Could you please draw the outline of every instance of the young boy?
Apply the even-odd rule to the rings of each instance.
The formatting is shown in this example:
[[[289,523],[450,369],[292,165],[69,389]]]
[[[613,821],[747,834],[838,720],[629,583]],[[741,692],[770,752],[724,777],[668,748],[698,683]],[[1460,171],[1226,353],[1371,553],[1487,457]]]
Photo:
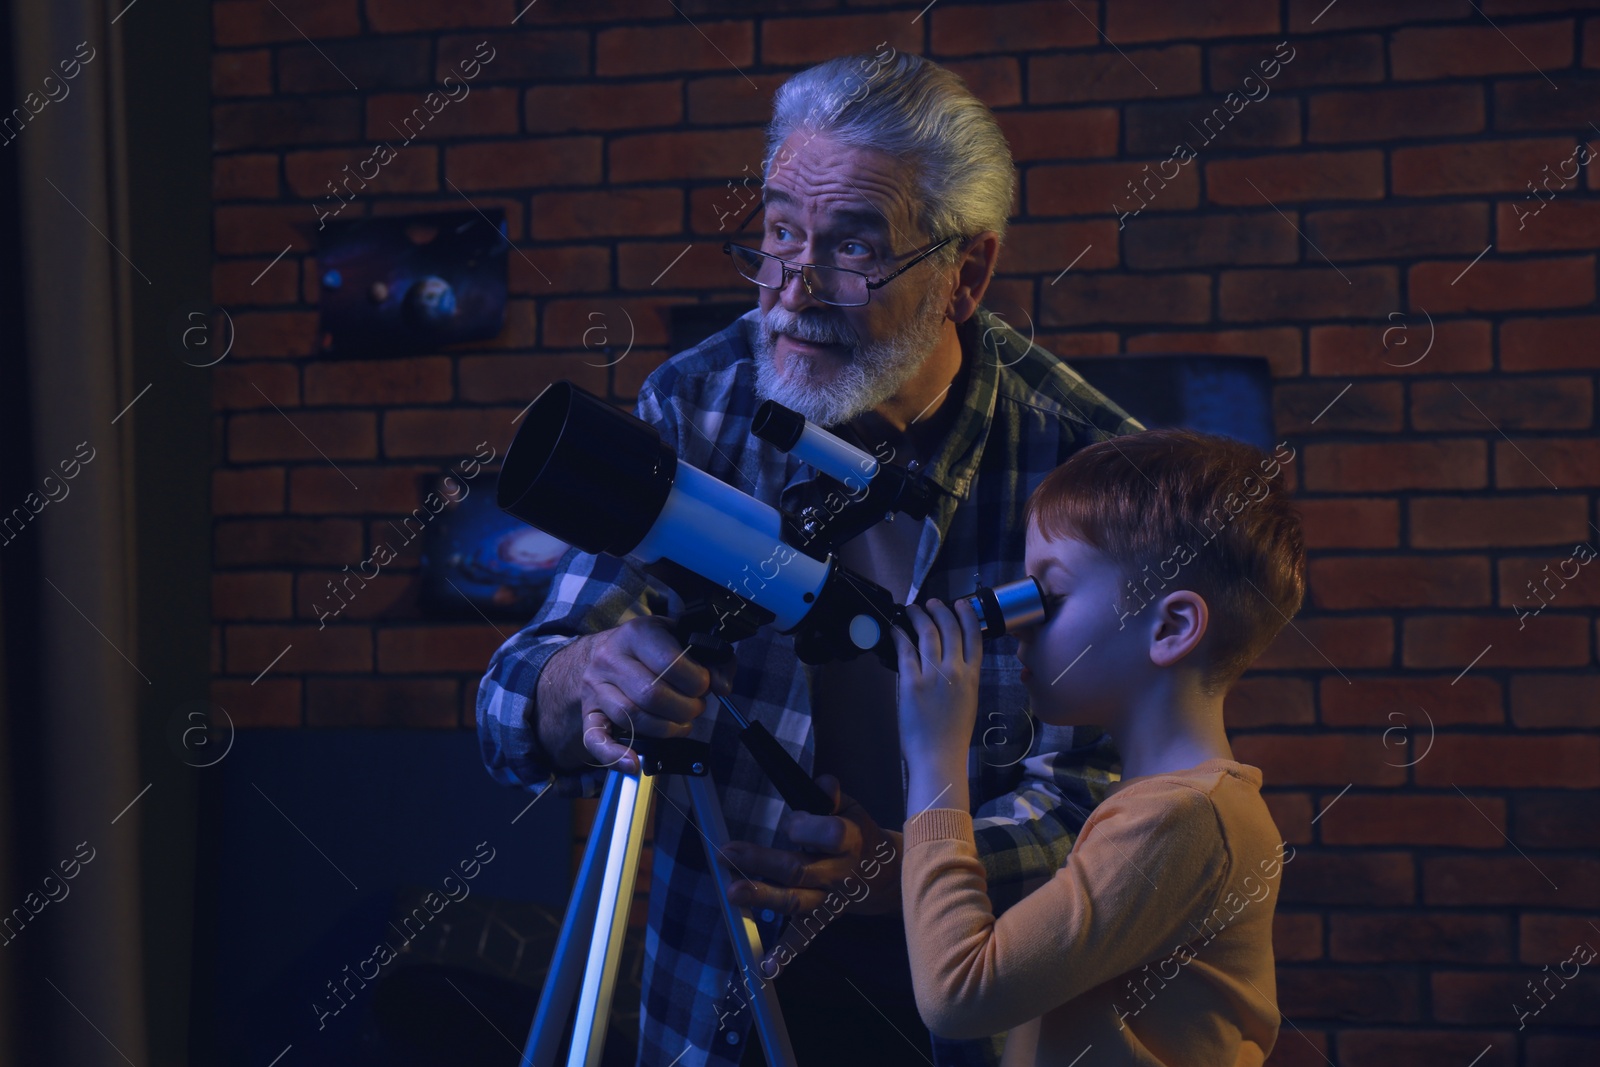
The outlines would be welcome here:
[[[1224,694],[1302,605],[1305,563],[1299,521],[1279,475],[1285,443],[1274,458],[1231,439],[1182,430],[1152,430],[1086,446],[1044,479],[1026,505],[1026,566],[1043,591],[1044,620],[1017,631],[1017,656],[1034,715],[1048,724],[1103,726],[1123,756],[1122,776],[1086,820],[1066,863],[1044,885],[995,918],[968,808],[967,754],[976,721],[981,639],[978,620],[968,604],[907,606],[919,643],[899,634],[899,730],[909,773],[902,873],[905,921],[918,1010],[932,1031],[957,1039],[1009,1031],[1004,1064],[1068,1065],[1092,1046],[1091,1064],[1261,1065],[1279,1031],[1270,932],[1285,848],[1259,792],[1261,771],[1234,761],[1223,726]]]

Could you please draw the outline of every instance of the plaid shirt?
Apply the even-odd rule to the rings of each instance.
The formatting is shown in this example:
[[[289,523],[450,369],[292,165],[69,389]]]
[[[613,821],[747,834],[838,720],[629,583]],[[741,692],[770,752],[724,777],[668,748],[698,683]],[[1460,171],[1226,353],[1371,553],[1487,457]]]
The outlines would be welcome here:
[[[957,329],[968,366],[967,391],[941,452],[924,472],[940,489],[917,551],[908,600],[953,597],[1024,577],[1024,501],[1046,474],[1084,444],[1145,428],[1052,355],[981,308]],[[1045,882],[1062,865],[1084,820],[1118,774],[1118,756],[1100,730],[1042,725],[1029,714],[1013,636],[985,642],[980,678],[980,714],[967,762],[977,841],[997,914]],[[693,1046],[681,1064],[735,1065],[744,1052],[754,1012],[720,1015],[746,1001],[732,998],[735,964],[683,783],[668,778],[657,805],[641,1013],[640,1065],[664,1067]],[[483,760],[492,778],[537,793],[553,785],[564,796],[597,796],[606,770],[553,775],[529,722],[540,670],[566,641],[662,609],[661,588],[628,561],[568,549],[536,618],[494,652],[477,694],[477,722]],[[754,308],[727,328],[663,363],[643,382],[635,413],[658,429],[680,458],[763,502],[792,511],[813,500],[815,470],[749,433],[758,401],[750,331],[760,324]],[[799,661],[791,639],[768,627],[737,644],[732,700],[752,721],[761,720],[808,772],[814,764],[810,689],[815,669]],[[737,740],[738,726],[712,701],[690,735],[713,746],[712,775],[731,837],[779,848],[796,847],[777,829],[786,805]],[[1003,1034],[984,1041],[934,1041],[938,1064],[996,1064]],[[788,920],[781,916],[761,923],[763,945],[772,946]],[[676,591],[666,590],[665,611],[674,616],[684,607]]]

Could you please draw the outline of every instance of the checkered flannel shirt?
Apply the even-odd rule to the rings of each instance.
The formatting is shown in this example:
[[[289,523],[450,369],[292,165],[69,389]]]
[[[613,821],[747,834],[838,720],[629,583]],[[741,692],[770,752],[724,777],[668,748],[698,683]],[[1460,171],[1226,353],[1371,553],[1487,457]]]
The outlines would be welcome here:
[[[993,586],[1025,576],[1023,508],[1028,495],[1053,468],[1085,444],[1145,428],[1066,365],[982,307],[957,330],[970,369],[961,408],[938,457],[924,469],[939,490],[917,551],[909,598],[949,601],[981,584]],[[1028,713],[1014,636],[986,642],[981,666],[980,713],[967,763],[977,840],[997,914],[1048,880],[1063,863],[1085,818],[1118,775],[1119,761],[1108,737],[1096,729],[1045,726]],[[638,1064],[663,1067],[672,1062],[733,1067],[752,1039],[750,1009],[725,1018],[737,969],[683,783],[668,779],[657,803]],[[532,621],[492,654],[475,705],[482,758],[493,779],[537,794],[552,786],[565,796],[597,796],[607,771],[553,774],[533,728],[533,697],[543,665],[566,641],[663,608],[672,616],[684,608],[680,596],[623,560],[569,549],[559,563],[546,600]],[[648,376],[637,398],[636,415],[659,429],[678,457],[769,505],[791,510],[813,501],[815,470],[749,433],[758,400],[750,332],[760,324],[754,308],[727,328],[668,360]],[[810,692],[814,669],[797,659],[792,640],[769,627],[737,644],[732,700],[749,718],[763,723],[810,773],[814,754]],[[713,778],[731,837],[779,848],[795,847],[777,827],[786,805],[737,740],[738,726],[712,701],[691,735],[712,745]],[[934,1041],[938,1065],[997,1063],[1004,1034],[984,1041]],[[788,920],[780,916],[761,923],[763,945],[773,945]],[[841,982],[840,996],[859,995]]]

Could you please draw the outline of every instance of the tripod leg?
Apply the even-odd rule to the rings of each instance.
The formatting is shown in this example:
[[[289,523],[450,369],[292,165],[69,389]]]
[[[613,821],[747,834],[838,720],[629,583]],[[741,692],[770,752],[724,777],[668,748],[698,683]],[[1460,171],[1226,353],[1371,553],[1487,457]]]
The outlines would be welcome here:
[[[643,845],[644,826],[653,794],[654,779],[646,775],[619,775],[621,780],[615,818],[598,903],[567,1067],[598,1067],[602,1055],[605,1032]]]
[[[594,927],[600,893],[603,861],[600,856],[601,846],[615,820],[624,774],[613,769],[608,775],[597,809],[595,823],[588,842],[577,881],[571,894],[562,927],[519,1067],[548,1067],[552,1065],[577,992],[582,969],[584,932]]]
[[[709,778],[695,776],[686,778],[696,818],[703,833],[712,877],[733,946],[740,976],[753,976],[760,988],[751,995],[756,1026],[769,1067],[792,1067],[795,1058],[773,983],[763,980],[757,966],[764,955],[758,928],[747,908],[734,906],[727,897],[727,885],[732,878],[723,852],[728,836],[721,810]]]

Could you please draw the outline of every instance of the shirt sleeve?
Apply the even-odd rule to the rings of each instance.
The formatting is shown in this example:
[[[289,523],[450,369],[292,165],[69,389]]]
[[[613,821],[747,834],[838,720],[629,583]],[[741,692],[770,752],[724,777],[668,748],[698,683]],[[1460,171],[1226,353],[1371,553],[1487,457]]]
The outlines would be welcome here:
[[[631,618],[651,614],[650,578],[631,562],[608,555],[594,555],[570,546],[559,562],[545,600],[530,623],[503,643],[492,655],[477,691],[476,718],[481,757],[490,776],[502,784],[521,787],[537,795],[553,784],[562,796],[598,796],[608,769],[599,766],[574,772],[557,772],[537,740],[534,699],[540,675],[553,654],[576,637],[609,629]],[[641,389],[634,413],[658,428],[669,445],[679,444],[672,409],[647,388]]]
[[[918,1010],[931,1030],[949,1037],[978,1037],[1009,1028],[1054,1009],[1093,988],[1156,959],[1186,939],[1190,916],[1210,910],[1223,888],[1227,865],[1222,827],[1209,797],[1182,783],[1149,783],[1135,793],[1110,797],[1091,815],[1066,862],[1049,881],[996,919],[988,894],[968,812],[945,808],[925,811],[908,822],[905,832],[902,884],[910,961]]]

